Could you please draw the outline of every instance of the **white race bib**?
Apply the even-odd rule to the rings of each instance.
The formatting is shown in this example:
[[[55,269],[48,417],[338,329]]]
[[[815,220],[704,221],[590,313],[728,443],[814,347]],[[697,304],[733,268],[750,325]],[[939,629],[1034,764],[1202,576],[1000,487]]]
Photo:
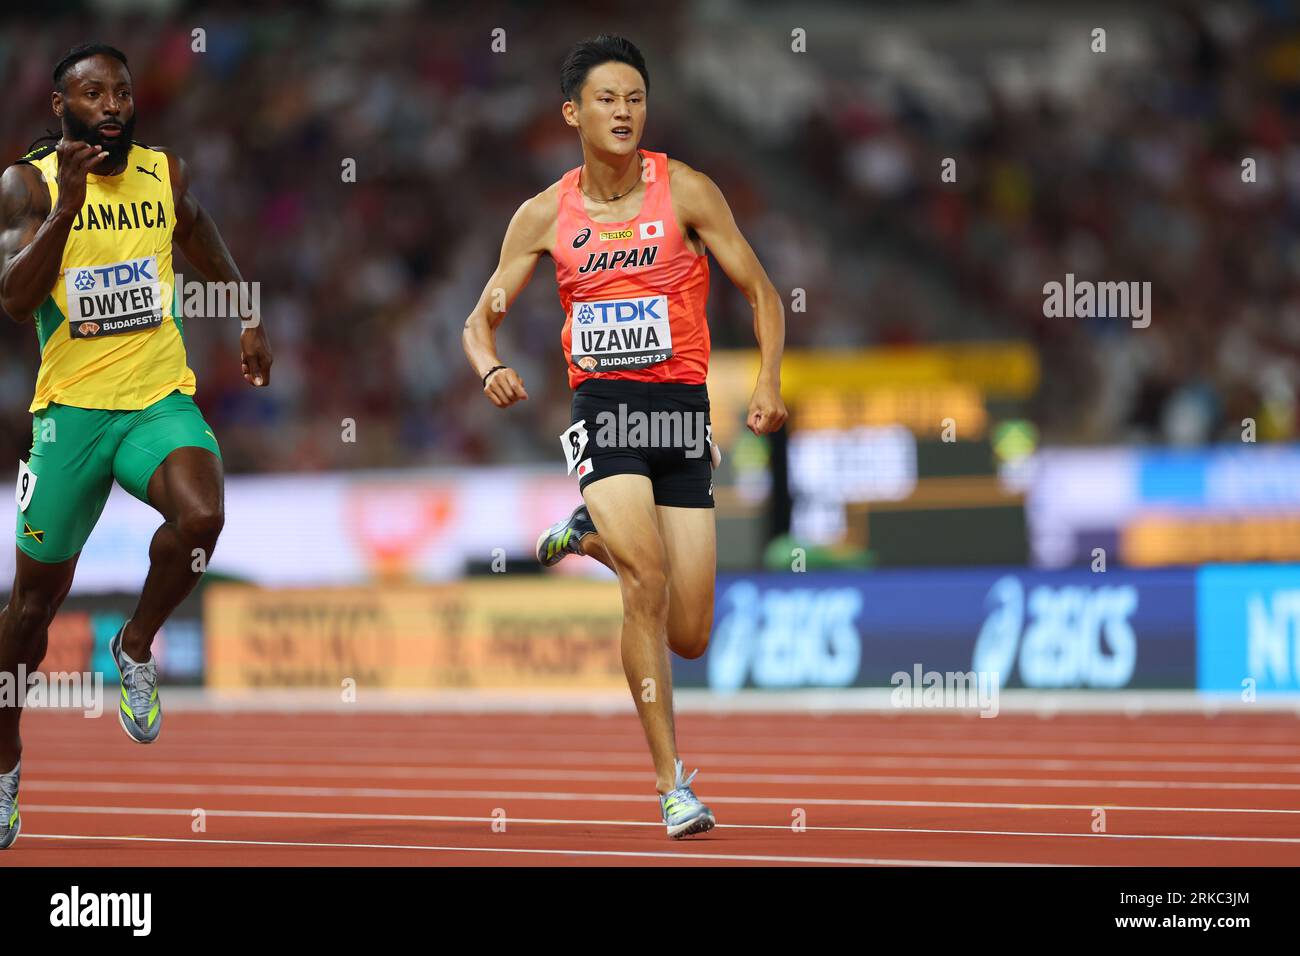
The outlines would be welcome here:
[[[588,434],[585,427],[585,419],[574,423],[571,427],[561,434],[560,439],[563,447],[567,465],[567,473],[571,474],[581,459],[588,442]]]
[[[571,303],[571,362],[584,371],[596,373],[617,370],[643,368],[667,361],[673,354],[668,298],[664,295]]]
[[[20,512],[25,512],[32,498],[37,480],[37,475],[31,471],[26,462],[20,460],[18,478],[16,489],[16,500]]]
[[[65,289],[68,307],[68,334],[75,340],[140,331],[161,326],[168,303],[163,302],[156,255],[121,262],[89,266],[69,266],[65,271]]]

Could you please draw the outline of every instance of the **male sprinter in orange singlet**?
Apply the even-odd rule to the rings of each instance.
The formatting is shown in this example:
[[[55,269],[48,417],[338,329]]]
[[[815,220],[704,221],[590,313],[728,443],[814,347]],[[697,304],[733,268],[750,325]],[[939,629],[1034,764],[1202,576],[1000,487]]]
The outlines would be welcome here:
[[[716,824],[712,812],[693,793],[676,751],[668,647],[687,659],[703,655],[711,633],[716,559],[711,470],[714,464],[706,385],[709,339],[705,309],[709,282],[708,251],[752,304],[762,365],[748,409],[747,426],[757,435],[780,429],[787,415],[779,390],[785,319],[779,296],[740,231],[720,191],[708,177],[665,155],[637,149],[645,124],[649,79],[642,54],[625,39],[604,35],[577,45],[562,64],[563,118],[581,137],[584,164],[518,208],[507,230],[499,263],[465,326],[464,348],[491,402],[503,408],[528,397],[522,379],[497,358],[494,332],[544,252],[553,257],[566,318],[561,337],[573,399],[571,428],[560,437],[571,472],[576,470],[585,505],[541,535],[538,559],[552,565],[567,553],[590,555],[618,573],[624,609],[621,649],[624,669],[652,755],[664,824],[673,838],[709,831]],[[638,416],[683,422],[678,447],[650,446],[631,429],[601,427]]]

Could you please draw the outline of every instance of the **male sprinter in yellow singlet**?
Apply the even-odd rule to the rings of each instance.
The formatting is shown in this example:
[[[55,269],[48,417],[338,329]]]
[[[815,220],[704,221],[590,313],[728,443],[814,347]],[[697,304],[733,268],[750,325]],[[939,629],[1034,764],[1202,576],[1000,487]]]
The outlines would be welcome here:
[[[18,466],[16,575],[9,602],[0,614],[0,673],[34,672],[45,655],[48,626],[71,586],[79,554],[100,515],[114,481],[161,513],[164,521],[150,542],[150,566],[136,610],[110,644],[123,682],[118,716],[125,733],[142,744],[156,740],[162,722],[151,643],[158,629],[195,585],[223,526],[223,475],[217,442],[193,400],[195,377],[187,366],[182,321],[173,304],[172,241],[207,281],[239,282],[242,278],[213,222],[189,192],[185,163],[169,151],[132,142],[135,114],[127,57],[112,47],[96,44],[74,48],[54,68],[52,106],[63,127],[60,141],[30,151],[0,177],[0,307],[18,322],[34,320],[41,356],[34,401],[33,445],[29,461]],[[12,844],[19,832],[20,706],[0,706],[0,850]],[[272,358],[260,323],[241,332],[243,376],[253,386],[267,386]]]
[[[528,397],[519,374],[499,361],[493,334],[544,252],[554,258],[565,320],[561,336],[573,397],[571,427],[560,437],[571,472],[576,470],[585,504],[538,540],[538,560],[552,565],[567,553],[590,555],[618,573],[624,611],[621,647],[624,670],[650,747],[667,835],[677,838],[713,829],[715,816],[693,793],[675,746],[668,647],[687,659],[703,655],[711,633],[716,559],[711,469],[713,451],[706,385],[709,340],[706,313],[709,251],[752,305],[762,364],[748,410],[747,425],[757,435],[780,429],[787,416],[778,385],[785,326],[782,302],[711,179],[667,155],[637,149],[645,124],[649,79],[642,54],[626,39],[604,35],[577,45],[562,64],[563,118],[580,136],[584,164],[518,208],[507,230],[498,266],[466,324],[463,346],[491,401],[501,408]],[[620,420],[679,422],[681,439],[668,447],[648,440],[644,430],[605,427]]]

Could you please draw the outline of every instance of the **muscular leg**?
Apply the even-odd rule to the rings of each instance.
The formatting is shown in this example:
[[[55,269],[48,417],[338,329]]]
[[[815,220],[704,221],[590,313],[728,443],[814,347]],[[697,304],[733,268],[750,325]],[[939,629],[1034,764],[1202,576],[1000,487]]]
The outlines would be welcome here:
[[[706,650],[712,628],[716,563],[716,533],[713,509],[656,506],[661,537],[666,548],[669,595],[667,627],[667,643],[676,654],[689,659],[699,658]],[[581,538],[580,547],[584,553],[613,570],[617,570],[600,534],[592,533]]]
[[[9,602],[0,612],[0,673],[10,674],[17,691],[17,668],[21,663],[29,674],[38,667],[45,655],[48,642],[48,626],[71,587],[77,556],[58,563],[49,564],[37,561],[16,547],[16,574]],[[0,772],[8,772],[16,765],[21,755],[19,727],[21,708],[16,706],[0,707]]]
[[[710,508],[691,508],[658,506],[657,510],[661,534],[667,551],[670,599],[667,632],[669,644],[673,651],[684,658],[693,659],[704,655],[712,631],[716,565],[716,542],[715,511]]]
[[[613,561],[605,547],[599,532],[594,532],[586,535],[580,540],[579,545],[584,555],[591,557],[612,570],[616,570]]]
[[[223,473],[220,459],[204,447],[181,447],[172,451],[154,472],[148,483],[149,502],[166,519],[152,538],[149,552],[150,566],[139,601],[123,635],[123,649],[132,660],[142,663],[150,659],[152,640],[166,619],[193,589],[202,573],[211,557],[224,522],[223,491]]]
[[[623,601],[622,658],[625,673],[649,746],[656,773],[658,790],[664,794],[674,788],[676,752],[673,722],[671,672],[667,650],[668,588],[666,557],[649,479],[641,475],[617,474],[588,485],[583,495],[594,522],[603,529],[602,544],[618,576]],[[653,694],[647,693],[646,678],[652,680]]]

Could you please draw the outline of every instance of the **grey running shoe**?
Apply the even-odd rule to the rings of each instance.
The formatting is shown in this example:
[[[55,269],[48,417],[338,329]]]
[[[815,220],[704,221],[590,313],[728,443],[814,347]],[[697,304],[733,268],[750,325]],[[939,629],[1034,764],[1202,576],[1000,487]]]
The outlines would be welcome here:
[[[0,775],[0,850],[6,849],[14,843],[20,833],[21,827],[17,796],[21,766],[20,760],[11,771]]]
[[[128,658],[122,648],[122,638],[126,624],[112,639],[110,650],[119,671],[121,679],[121,696],[118,716],[124,731],[135,741],[146,744],[156,739],[161,729],[161,710],[157,684],[158,679],[156,663],[151,655],[150,660],[144,663],[135,663]]]
[[[585,505],[579,505],[568,518],[551,526],[542,533],[537,540],[536,555],[539,562],[546,567],[554,566],[567,554],[583,554],[579,542],[586,535],[595,532],[596,528]]]
[[[677,759],[675,787],[669,793],[661,795],[661,808],[668,835],[675,839],[710,831],[717,824],[712,811],[697,798],[690,786],[698,771],[694,771],[683,780],[683,762]]]

